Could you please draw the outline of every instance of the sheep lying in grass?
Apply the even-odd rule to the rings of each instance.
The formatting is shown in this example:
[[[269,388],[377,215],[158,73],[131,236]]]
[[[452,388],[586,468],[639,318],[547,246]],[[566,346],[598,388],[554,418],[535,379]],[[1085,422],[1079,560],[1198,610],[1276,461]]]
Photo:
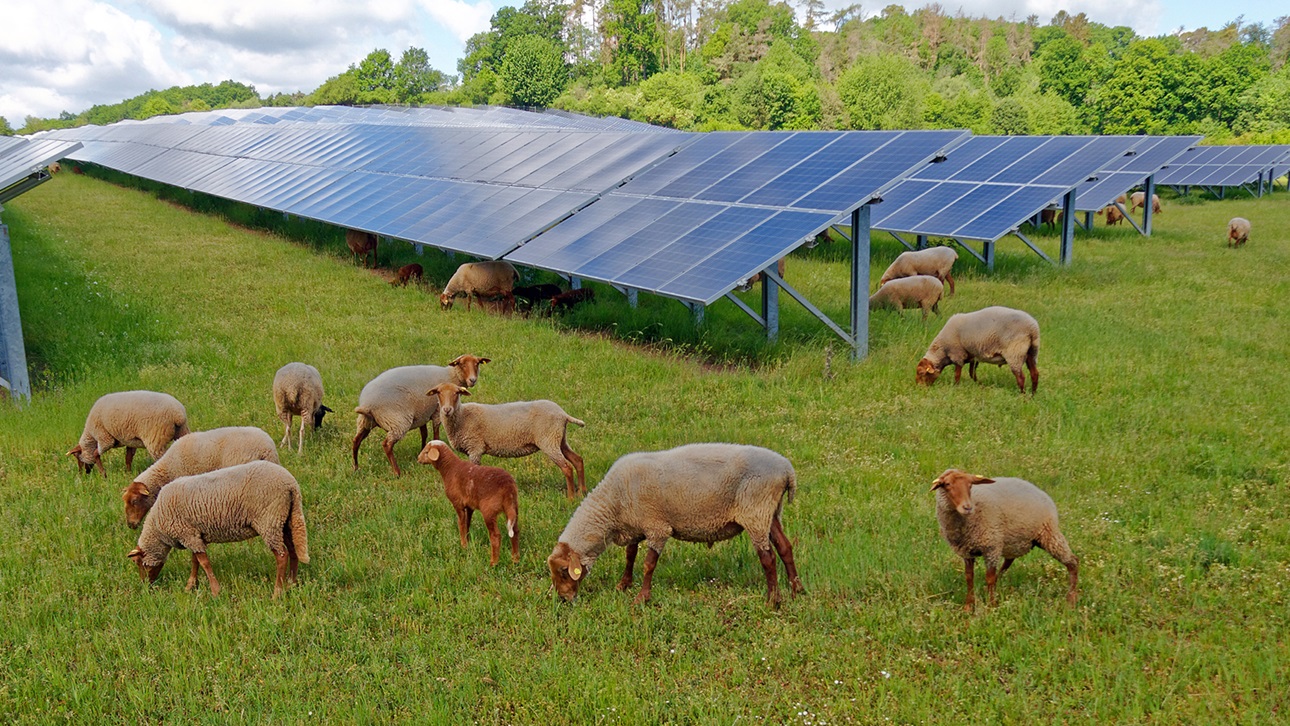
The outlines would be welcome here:
[[[478,299],[482,306],[484,297],[499,297],[510,300],[513,309],[513,292],[514,284],[518,279],[518,273],[510,263],[505,261],[486,261],[474,263],[466,263],[461,265],[447,283],[440,297],[441,308],[445,310],[452,309],[455,296],[465,294],[468,312],[471,308],[472,298]]]
[[[299,416],[298,453],[302,453],[304,431],[307,418],[315,431],[320,427],[325,414],[333,411],[322,403],[324,390],[320,372],[313,366],[296,361],[285,365],[276,372],[272,389],[277,416],[285,425],[284,435],[280,445],[290,447],[290,430],[293,416]]]
[[[926,320],[929,309],[939,315],[939,305],[943,292],[943,285],[937,278],[927,275],[917,275],[891,280],[880,287],[869,299],[869,309],[892,308],[902,310],[908,307],[917,307],[922,309],[922,318]]]
[[[1227,243],[1229,247],[1238,247],[1246,243],[1251,230],[1251,223],[1246,218],[1236,217],[1230,220],[1228,226],[1228,239]]]
[[[405,287],[411,281],[420,282],[423,278],[424,271],[422,266],[416,263],[412,263],[401,267],[397,270],[394,277],[389,283],[393,286]]]
[[[176,479],[163,489],[145,520],[136,547],[127,556],[136,562],[141,579],[147,583],[155,582],[171,550],[176,547],[191,550],[193,558],[187,590],[195,588],[199,564],[206,574],[212,596],[217,596],[221,589],[206,554],[207,544],[244,541],[260,535],[278,564],[273,598],[280,596],[285,583],[295,584],[298,564],[309,562],[306,528],[299,486],[293,476],[279,465],[264,461],[256,461],[203,474]]]
[[[364,268],[369,267],[367,261],[369,254],[371,258],[371,267],[375,267],[377,263],[377,250],[378,240],[377,236],[370,233],[352,229],[346,229],[346,242],[355,261],[361,258]]]
[[[153,506],[161,489],[179,477],[200,474],[252,461],[279,462],[273,438],[257,427],[224,427],[202,432],[193,432],[175,441],[165,454],[137,477],[123,492],[127,525],[136,529]]]
[[[134,454],[138,448],[145,448],[154,460],[159,459],[172,441],[189,433],[185,408],[178,400],[168,394],[150,391],[127,391],[107,394],[99,398],[90,409],[82,435],[77,445],[67,452],[89,474],[96,464],[106,479],[106,471],[101,459],[102,453],[119,446],[126,446],[126,470],[131,473]]]
[[[990,479],[950,468],[933,481],[932,490],[937,494],[937,515],[940,532],[953,551],[964,560],[967,591],[965,609],[970,611],[974,605],[974,563],[977,556],[985,558],[988,603],[993,607],[996,603],[996,581],[1017,559],[1037,546],[1048,552],[1068,569],[1068,603],[1073,606],[1077,598],[1078,561],[1058,527],[1057,509],[1049,496],[1029,482],[1015,478]]]
[[[902,252],[889,266],[880,279],[880,287],[895,279],[917,275],[930,275],[949,285],[951,295],[955,294],[955,284],[952,274],[952,268],[959,254],[950,247],[938,246],[922,250]]]
[[[490,544],[490,566],[496,566],[499,560],[500,536],[496,519],[504,513],[511,546],[512,562],[519,562],[518,523],[518,490],[514,478],[502,468],[478,465],[461,459],[454,454],[448,444],[442,441],[435,440],[428,443],[418,456],[419,463],[434,466],[443,480],[445,494],[456,511],[461,544],[464,549],[468,546],[468,533],[473,511],[479,511],[487,528]]]
[[[471,355],[461,355],[446,366],[405,366],[387,370],[365,385],[360,394],[359,405],[355,410],[357,417],[357,430],[352,445],[353,470],[358,470],[357,454],[361,444],[375,426],[386,430],[383,448],[395,476],[400,476],[401,472],[392,449],[411,429],[420,428],[423,448],[428,440],[427,424],[433,424],[434,438],[439,438],[438,399],[424,395],[426,390],[442,383],[450,383],[466,387],[474,386],[478,379],[479,366],[492,360]]]
[[[585,422],[568,415],[558,404],[548,400],[542,400],[493,404],[459,403],[460,397],[470,395],[467,389],[451,382],[431,387],[425,396],[436,398],[439,413],[447,439],[455,449],[467,455],[472,463],[479,464],[484,454],[504,458],[519,458],[541,450],[558,466],[566,478],[566,495],[571,501],[575,495],[574,474],[576,468],[579,490],[586,493],[583,459],[567,444],[567,425],[571,423],[585,427]]]
[[[963,364],[968,364],[971,379],[977,382],[976,369],[980,362],[1008,365],[1014,374],[1020,390],[1024,393],[1023,363],[1030,370],[1033,394],[1037,389],[1038,378],[1037,361],[1040,339],[1039,326],[1033,317],[1022,311],[995,305],[978,311],[953,315],[934,339],[916,369],[916,382],[929,386],[937,379],[943,369],[951,363],[955,365],[955,384],[959,384]]]
[[[760,447],[720,443],[691,444],[664,451],[632,453],[619,458],[573,514],[547,562],[556,591],[565,601],[573,601],[586,572],[611,542],[626,547],[626,569],[617,586],[621,592],[631,588],[639,542],[645,541],[648,548],[642,586],[635,603],[649,601],[654,569],[668,539],[710,543],[730,539],[746,529],[765,572],[768,604],[776,608],[781,600],[774,551],[783,561],[793,595],[804,590],[796,569],[792,547],[780,524],[784,500],[793,501],[797,483],[791,463],[778,453]]]

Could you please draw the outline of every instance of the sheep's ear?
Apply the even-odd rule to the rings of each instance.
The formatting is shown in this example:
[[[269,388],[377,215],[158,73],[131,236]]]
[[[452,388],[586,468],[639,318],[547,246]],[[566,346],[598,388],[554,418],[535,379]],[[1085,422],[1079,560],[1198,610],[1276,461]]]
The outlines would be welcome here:
[[[149,496],[150,493],[147,487],[139,483],[139,493],[143,496]],[[137,484],[139,482],[134,482]]]
[[[459,367],[461,363],[461,355],[459,357],[448,363],[449,367]]]
[[[487,363],[491,362],[491,358],[479,358],[478,361],[480,363]]]
[[[972,480],[972,485],[993,483],[996,480],[985,477],[978,475],[973,475]]]
[[[137,546],[127,554],[127,558],[137,561],[139,561],[143,558],[144,554],[143,550]]]
[[[427,453],[427,458],[431,461],[437,461],[440,455],[438,447],[434,446],[429,446]]]
[[[576,551],[570,550],[569,555],[569,560],[568,571],[571,579],[575,581],[579,580],[583,576],[584,572],[581,562],[580,556]]]
[[[458,390],[459,395],[466,396],[470,396],[471,394],[469,390],[463,387],[459,387]]]
[[[939,477],[933,480],[932,485],[930,491],[935,491],[943,487],[946,484]]]
[[[83,451],[82,447],[78,444],[66,453],[67,456],[71,456],[76,457]]]

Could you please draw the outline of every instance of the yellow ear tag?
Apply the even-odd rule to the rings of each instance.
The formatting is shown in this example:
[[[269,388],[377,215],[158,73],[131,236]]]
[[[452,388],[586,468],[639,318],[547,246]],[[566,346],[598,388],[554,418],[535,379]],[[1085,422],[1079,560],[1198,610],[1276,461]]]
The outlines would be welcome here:
[[[581,568],[575,567],[571,572],[572,577],[576,579],[581,576],[582,572]]]

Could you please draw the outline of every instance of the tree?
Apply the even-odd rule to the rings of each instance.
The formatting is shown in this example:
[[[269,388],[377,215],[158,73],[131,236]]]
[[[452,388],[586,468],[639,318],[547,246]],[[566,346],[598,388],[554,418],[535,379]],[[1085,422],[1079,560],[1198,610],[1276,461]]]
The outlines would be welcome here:
[[[609,50],[610,60],[606,73],[607,79],[618,85],[638,84],[659,70],[659,55],[662,45],[650,0],[606,0],[602,8],[601,27],[604,41]]]
[[[1149,39],[1132,44],[1115,65],[1110,77],[1098,90],[1094,104],[1097,121],[1097,131],[1104,134],[1162,134],[1167,131],[1172,110],[1165,78],[1176,74],[1169,71],[1170,53],[1161,39]]]
[[[399,61],[393,68],[393,83],[395,99],[401,103],[412,103],[418,101],[422,95],[439,90],[447,83],[447,76],[442,72],[435,69],[430,66],[427,52],[423,48],[409,47],[402,55]]]
[[[6,118],[0,115],[0,136],[13,136],[15,133],[13,129]]]
[[[930,86],[919,69],[910,60],[891,54],[883,54],[862,58],[839,79],[838,92],[847,111],[850,129],[916,129],[922,127],[924,102]]]
[[[1073,105],[1082,105],[1091,90],[1095,77],[1096,69],[1090,64],[1084,59],[1085,47],[1072,37],[1064,32],[1062,36],[1047,43],[1037,58],[1038,70],[1042,88],[1057,95]]]
[[[1252,85],[1242,93],[1237,103],[1240,110],[1234,127],[1237,132],[1242,134],[1263,132],[1270,132],[1290,129],[1290,66],[1283,66],[1278,73],[1266,76]]]
[[[1030,133],[1029,115],[1024,107],[1014,99],[1003,99],[996,105],[991,114],[990,123],[994,133],[1004,135],[1025,135]]]
[[[560,50],[549,40],[536,36],[528,36],[512,42],[503,63],[500,75],[501,88],[512,105],[546,107],[561,93],[569,78]]]
[[[377,49],[368,54],[359,64],[355,70],[355,78],[358,88],[358,104],[375,104],[390,103],[395,100],[394,65],[389,52],[383,49]]]
[[[355,69],[351,66],[349,70],[328,79],[309,96],[310,103],[317,105],[341,105],[348,106],[358,104],[359,86]]]
[[[161,96],[154,96],[147,101],[143,106],[137,118],[144,119],[162,115],[173,115],[179,111]]]

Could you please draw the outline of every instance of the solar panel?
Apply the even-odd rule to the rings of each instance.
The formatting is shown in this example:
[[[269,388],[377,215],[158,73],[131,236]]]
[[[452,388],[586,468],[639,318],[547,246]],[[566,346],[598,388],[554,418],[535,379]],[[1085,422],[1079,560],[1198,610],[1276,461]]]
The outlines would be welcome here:
[[[64,158],[69,154],[74,152],[80,147],[80,143],[47,139],[24,139],[16,137],[0,137],[0,191],[29,177],[34,173],[54,162]]]
[[[1077,185],[1076,210],[1090,212],[1099,210],[1111,203],[1121,195],[1127,194],[1131,189],[1144,183],[1147,177],[1158,173],[1168,164],[1195,146],[1204,137],[1200,136],[1144,136],[1130,151],[1108,163],[1091,179]]]
[[[1266,175],[1285,154],[1287,146],[1212,146],[1196,148],[1182,155],[1157,176],[1157,183],[1172,186],[1211,186],[1215,187],[1242,186],[1257,181],[1261,175]]]

